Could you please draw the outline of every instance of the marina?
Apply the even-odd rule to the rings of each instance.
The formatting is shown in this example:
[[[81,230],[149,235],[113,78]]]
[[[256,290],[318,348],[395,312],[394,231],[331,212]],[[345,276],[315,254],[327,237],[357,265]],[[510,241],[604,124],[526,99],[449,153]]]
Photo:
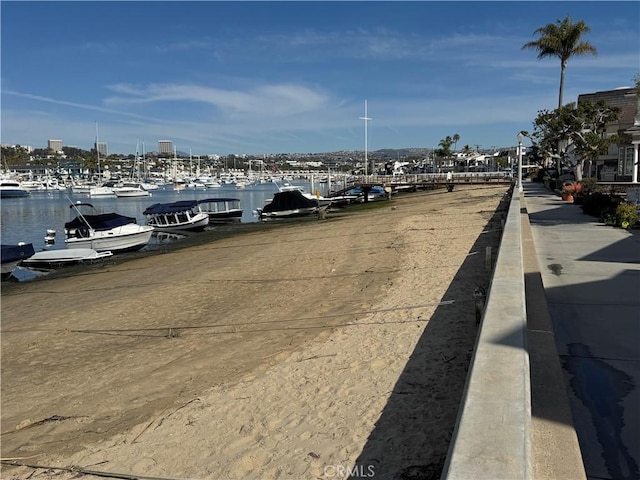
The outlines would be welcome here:
[[[210,189],[184,188],[175,191],[172,184],[150,191],[150,196],[140,197],[124,197],[106,196],[90,197],[88,193],[79,193],[67,190],[37,190],[25,197],[3,198],[1,204],[1,235],[3,244],[32,243],[36,251],[60,249],[65,249],[64,235],[64,225],[74,218],[69,208],[70,202],[91,202],[98,212],[116,212],[122,215],[135,218],[140,225],[146,224],[143,212],[152,205],[158,203],[169,203],[188,200],[201,200],[213,198],[234,198],[239,200],[242,215],[239,219],[241,223],[251,223],[261,221],[254,212],[261,207],[278,192],[278,185],[273,182],[254,184],[238,190],[234,184],[223,184],[220,188]],[[153,238],[145,248],[153,248],[160,240],[155,231]],[[302,180],[294,182],[310,190],[311,184],[307,181]],[[314,189],[322,191],[326,188],[326,184],[317,184]],[[52,230],[60,233],[57,237],[51,235]],[[213,221],[207,228],[216,228]]]

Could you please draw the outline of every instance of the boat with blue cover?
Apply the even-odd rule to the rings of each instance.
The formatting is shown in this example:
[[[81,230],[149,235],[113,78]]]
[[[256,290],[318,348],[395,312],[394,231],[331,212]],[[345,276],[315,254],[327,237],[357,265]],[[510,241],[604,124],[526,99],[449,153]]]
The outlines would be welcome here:
[[[170,203],[156,203],[147,208],[143,213],[147,218],[147,225],[151,226],[156,229],[166,231],[178,230],[187,231],[199,231],[204,230],[209,223],[209,214],[199,211],[199,200],[184,200]]]
[[[32,243],[27,243],[21,242],[15,245],[11,244],[1,244],[1,273],[2,279],[7,278],[19,263],[35,254],[35,250]]]

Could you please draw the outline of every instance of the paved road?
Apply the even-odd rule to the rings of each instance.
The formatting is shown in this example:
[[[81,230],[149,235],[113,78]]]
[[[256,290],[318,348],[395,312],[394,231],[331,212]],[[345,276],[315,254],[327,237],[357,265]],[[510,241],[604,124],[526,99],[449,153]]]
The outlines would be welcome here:
[[[567,203],[539,184],[529,183],[524,185],[526,207],[531,225],[533,240],[551,317],[556,335],[556,342],[564,374],[585,469],[589,479],[640,480],[640,230],[630,232],[607,226],[584,214],[579,206]]]

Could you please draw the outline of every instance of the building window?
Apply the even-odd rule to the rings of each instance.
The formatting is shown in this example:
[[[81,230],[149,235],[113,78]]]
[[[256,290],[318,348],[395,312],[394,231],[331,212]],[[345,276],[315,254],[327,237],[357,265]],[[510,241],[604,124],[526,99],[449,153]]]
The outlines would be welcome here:
[[[618,166],[619,164],[618,174],[624,176],[632,176],[633,164],[634,152],[633,147],[620,147],[619,152],[619,159]]]

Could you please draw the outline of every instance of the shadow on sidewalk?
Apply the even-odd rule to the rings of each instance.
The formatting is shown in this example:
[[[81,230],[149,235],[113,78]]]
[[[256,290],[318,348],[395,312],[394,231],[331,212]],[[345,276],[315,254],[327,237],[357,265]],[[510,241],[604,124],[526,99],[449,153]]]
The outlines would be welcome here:
[[[640,270],[622,269],[616,276],[601,280],[548,288],[550,312],[556,334],[557,348],[559,352],[585,468],[588,478],[607,478],[629,480],[640,478],[640,400],[640,346],[640,326],[638,313],[640,306]]]

